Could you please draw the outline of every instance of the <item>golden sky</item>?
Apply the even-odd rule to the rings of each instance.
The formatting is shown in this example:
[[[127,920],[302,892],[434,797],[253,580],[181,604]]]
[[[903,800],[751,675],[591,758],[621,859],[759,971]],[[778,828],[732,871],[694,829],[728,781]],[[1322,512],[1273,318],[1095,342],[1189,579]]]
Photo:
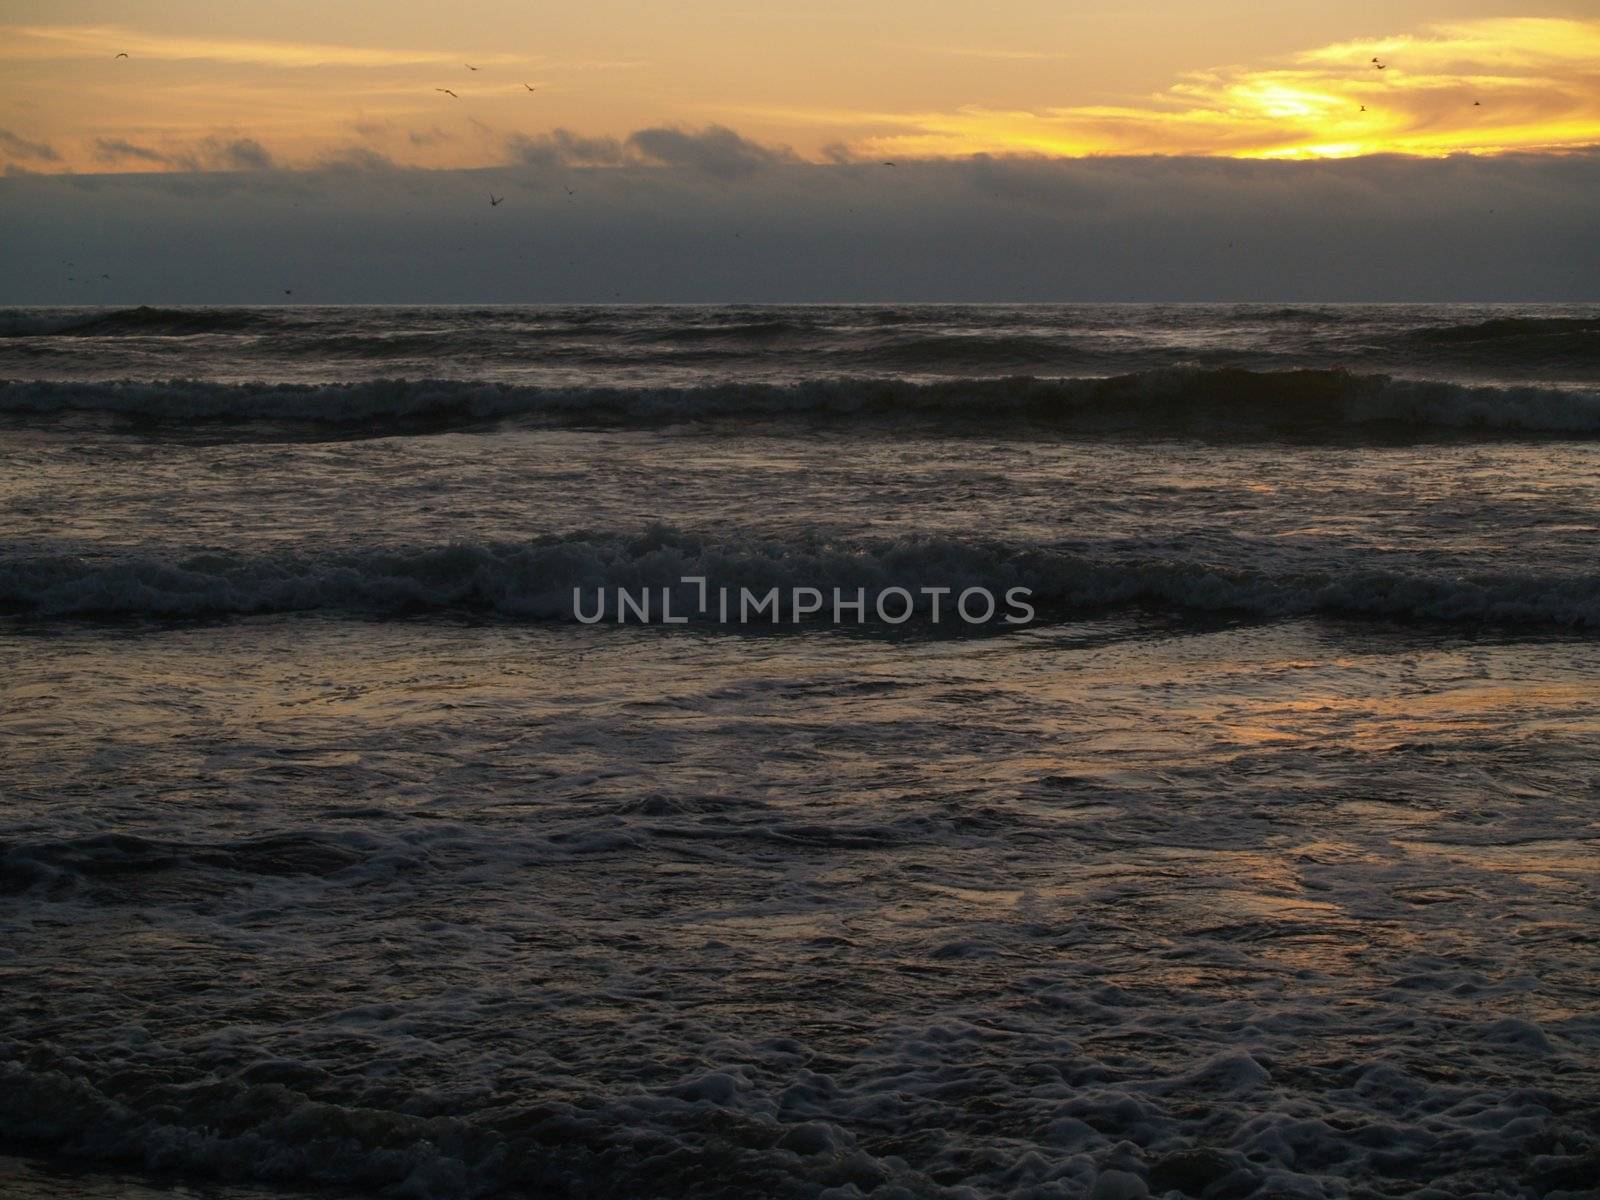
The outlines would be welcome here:
[[[1143,154],[1296,157],[1560,150],[1600,143],[1600,2],[1533,7],[1471,0],[1328,3],[1171,0],[1009,0],[981,6],[962,0],[820,0],[787,9],[753,0],[591,0],[578,4],[523,0],[255,2],[251,0],[0,0],[0,161],[13,171],[131,171],[297,167],[374,154],[408,166],[465,167],[504,163],[518,140],[561,128],[589,137],[625,138],[639,128],[725,126],[808,159],[954,157],[980,152],[1061,155]]]

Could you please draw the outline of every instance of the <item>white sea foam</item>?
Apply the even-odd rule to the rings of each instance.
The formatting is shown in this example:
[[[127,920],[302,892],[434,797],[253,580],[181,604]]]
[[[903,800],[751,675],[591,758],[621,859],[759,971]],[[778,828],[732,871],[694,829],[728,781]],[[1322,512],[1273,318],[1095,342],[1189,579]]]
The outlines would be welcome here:
[[[0,375],[86,379],[0,389],[0,1140],[60,1164],[125,1171],[163,1196],[220,1182],[434,1200],[511,1196],[814,1200],[1342,1200],[1354,1196],[1590,1200],[1599,1159],[1594,690],[1600,667],[1593,311],[1478,309],[882,309],[161,310],[0,315],[48,322],[0,343]],[[699,586],[910,590],[922,614],[901,628],[735,632],[712,619],[623,631],[573,621],[573,590],[674,588],[674,613],[692,612]],[[926,587],[1030,588],[1041,621],[1004,637],[934,636]],[[1134,373],[1113,380],[955,379],[1058,356]],[[0,1193],[60,1198],[74,1177],[12,1179],[0,1160]],[[1410,380],[1430,363],[1486,365],[1475,385]],[[783,382],[874,362],[896,378]],[[371,370],[415,380],[332,385]]]

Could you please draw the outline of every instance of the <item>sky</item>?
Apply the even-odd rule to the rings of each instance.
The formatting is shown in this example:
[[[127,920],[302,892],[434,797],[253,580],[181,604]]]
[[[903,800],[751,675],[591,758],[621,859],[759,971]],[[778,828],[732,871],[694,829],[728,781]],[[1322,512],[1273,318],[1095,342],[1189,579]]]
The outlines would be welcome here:
[[[333,300],[1198,298],[1595,298],[1600,100],[1600,1],[1404,0],[1376,3],[1023,0],[817,0],[803,7],[723,0],[541,2],[537,0],[278,0],[0,0],[0,226],[26,235],[0,240],[0,301],[47,303],[281,297],[277,275],[309,276],[303,291]],[[1475,239],[1467,256],[1437,249],[1446,235]]]

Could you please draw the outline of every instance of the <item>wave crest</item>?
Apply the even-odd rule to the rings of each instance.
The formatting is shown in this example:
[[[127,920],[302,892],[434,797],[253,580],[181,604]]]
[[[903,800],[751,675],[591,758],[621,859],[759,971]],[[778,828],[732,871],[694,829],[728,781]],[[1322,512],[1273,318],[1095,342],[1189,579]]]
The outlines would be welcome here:
[[[334,426],[461,422],[522,416],[560,423],[631,422],[790,417],[940,418],[983,428],[1021,420],[1091,428],[1136,429],[1145,425],[1211,425],[1294,432],[1380,424],[1414,429],[1516,431],[1585,435],[1600,432],[1600,392],[1541,387],[1474,386],[1327,370],[1254,371],[1232,368],[1175,368],[1108,377],[1078,378],[1015,377],[927,382],[869,378],[817,379],[787,385],[726,383],[676,387],[550,387],[464,381],[388,379],[339,384],[223,383],[177,379],[159,383],[14,381],[0,383],[0,413],[98,412],[157,422],[284,422]]]
[[[1011,588],[1027,588],[1036,607],[1092,611],[1139,605],[1190,612],[1238,612],[1269,618],[1322,614],[1600,628],[1600,574],[1509,572],[1468,576],[1395,571],[1283,572],[1157,557],[1132,558],[1039,546],[921,536],[853,543],[806,537],[782,540],[741,537],[714,539],[660,527],[643,532],[549,536],[526,542],[483,542],[307,554],[209,554],[184,558],[137,554],[109,559],[64,555],[22,555],[0,560],[0,610],[50,617],[118,615],[163,618],[315,611],[370,616],[473,612],[514,619],[573,621],[576,588],[589,617],[599,590],[672,591],[674,613],[701,620],[716,620],[715,600],[698,618],[698,588],[680,581],[704,576],[712,589],[816,588],[866,594],[869,615],[880,592],[896,586],[914,592],[918,613],[927,614],[932,603],[921,588],[986,588],[999,599]]]
[[[1574,333],[1600,334],[1600,318],[1558,317],[1500,317],[1477,322],[1435,327],[1418,331],[1415,336],[1423,340],[1442,342],[1478,342]]]
[[[64,315],[7,314],[0,324],[0,337],[82,336],[87,337],[122,336],[190,336],[208,333],[246,331],[280,325],[282,316],[239,309],[174,308],[139,306],[134,308]]]
[[[1436,327],[1413,332],[1411,340],[1447,357],[1498,369],[1587,371],[1600,364],[1600,318],[1554,317],[1502,317],[1474,323]]]

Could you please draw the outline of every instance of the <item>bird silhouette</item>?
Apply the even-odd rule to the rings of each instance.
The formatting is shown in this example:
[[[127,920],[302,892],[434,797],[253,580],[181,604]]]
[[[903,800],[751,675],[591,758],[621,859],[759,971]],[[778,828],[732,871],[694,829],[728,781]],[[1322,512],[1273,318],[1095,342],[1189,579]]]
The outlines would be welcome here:
[[[1481,106],[1481,102],[1475,100],[1473,103],[1474,106]]]
[[[460,98],[453,91],[447,88],[436,88],[434,91],[443,93],[455,98]]]
[[[478,71],[478,68],[470,64],[464,64],[465,68],[471,71]]]
[[[523,86],[524,86],[527,91],[531,92],[535,92],[537,88],[524,82]]]
[[[284,289],[282,293],[286,296],[291,296],[293,293],[292,289]]]
[[[491,192],[489,195],[489,202],[492,207],[497,207],[504,201],[504,197],[496,198]]]
[[[881,164],[887,167],[895,167],[895,163],[891,161],[885,161]]]
[[[1360,107],[1360,111],[1362,112],[1366,112],[1367,110],[1365,105],[1361,105]]]
[[[129,54],[126,52],[120,52],[113,57],[117,58],[128,58]]]

